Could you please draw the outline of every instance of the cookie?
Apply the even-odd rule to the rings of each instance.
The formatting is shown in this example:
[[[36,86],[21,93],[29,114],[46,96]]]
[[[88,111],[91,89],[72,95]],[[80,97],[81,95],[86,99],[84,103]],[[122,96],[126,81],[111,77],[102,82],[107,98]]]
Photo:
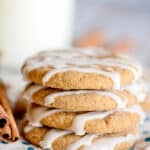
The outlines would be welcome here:
[[[140,106],[137,105],[127,109],[123,110],[114,110],[99,112],[82,112],[68,111],[57,109],[50,109],[43,107],[39,106],[31,105],[27,113],[27,120],[28,118],[30,124],[34,126],[39,126],[37,127],[44,125],[48,127],[52,127],[60,129],[66,129],[74,132],[78,135],[84,135],[85,133],[92,134],[100,134],[113,133],[124,132],[129,130],[138,126],[141,118],[144,116]]]
[[[22,72],[25,78],[37,84],[40,84],[48,87],[64,89],[101,89],[105,90],[112,89],[118,89],[122,86],[129,84],[135,80],[139,79],[141,76],[141,68],[139,64],[135,61],[131,60],[130,58],[119,55],[114,54],[106,50],[99,49],[95,49],[91,48],[92,49],[71,49],[55,51],[48,51],[42,52],[33,57],[27,59],[22,68]]]
[[[64,91],[57,89],[48,88],[38,85],[32,84],[28,85],[24,92],[23,97],[31,102],[47,107],[51,108],[55,108],[68,110],[79,111],[102,111],[109,110],[117,108],[125,108],[126,106],[130,106],[137,103],[142,101],[145,97],[145,91],[142,82],[137,82],[123,88],[119,90],[104,91],[96,90],[78,90]]]
[[[128,150],[133,144],[137,137],[135,134],[124,135],[126,134],[124,133],[119,134],[121,135],[109,135],[101,136],[95,135],[89,134],[91,135],[78,136],[68,131],[66,131],[55,129],[51,129],[44,127],[40,127],[42,128],[36,127],[34,128],[29,126],[25,126],[25,130],[24,135],[25,139],[29,141],[31,143],[37,146],[39,146],[43,149],[62,150],[98,150],[101,148],[105,149],[106,150]]]
[[[145,100],[140,103],[143,110],[148,113],[150,112],[150,93],[146,96]]]

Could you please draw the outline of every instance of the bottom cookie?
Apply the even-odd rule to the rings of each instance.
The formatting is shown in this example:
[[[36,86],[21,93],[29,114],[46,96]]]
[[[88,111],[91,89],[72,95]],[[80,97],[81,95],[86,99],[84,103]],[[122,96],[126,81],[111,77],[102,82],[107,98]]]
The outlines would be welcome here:
[[[29,141],[31,143],[37,146],[39,146],[43,149],[60,150],[97,150],[101,149],[108,150],[128,150],[133,144],[137,137],[137,136],[134,129],[134,133],[126,135],[124,135],[128,133],[112,134],[103,136],[101,136],[90,134],[89,134],[82,136],[78,136],[69,131],[64,130],[52,129],[44,127],[34,127],[26,125],[24,128],[24,135],[25,139]]]

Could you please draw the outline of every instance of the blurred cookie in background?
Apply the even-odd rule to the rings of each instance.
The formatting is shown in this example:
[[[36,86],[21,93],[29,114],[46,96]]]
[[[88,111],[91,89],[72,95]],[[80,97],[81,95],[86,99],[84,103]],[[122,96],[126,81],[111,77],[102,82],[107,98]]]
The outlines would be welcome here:
[[[73,46],[78,47],[82,47],[80,48],[87,47],[104,47],[109,49],[113,51],[114,52],[119,52],[126,53],[130,51],[134,48],[133,40],[130,38],[125,37],[123,38],[116,39],[115,41],[111,41],[107,36],[106,33],[98,31],[92,30],[94,31],[91,31],[87,33],[82,36],[81,36],[73,42]]]
[[[132,39],[128,38],[123,38],[121,39],[117,39],[117,41],[115,42],[113,42],[113,44],[108,46],[108,48],[109,48],[114,52],[120,52],[124,53],[128,52],[132,50],[134,46]]]
[[[105,45],[106,41],[105,34],[103,32],[93,31],[94,32],[90,32],[84,35],[75,41],[73,44],[75,47],[103,47]]]

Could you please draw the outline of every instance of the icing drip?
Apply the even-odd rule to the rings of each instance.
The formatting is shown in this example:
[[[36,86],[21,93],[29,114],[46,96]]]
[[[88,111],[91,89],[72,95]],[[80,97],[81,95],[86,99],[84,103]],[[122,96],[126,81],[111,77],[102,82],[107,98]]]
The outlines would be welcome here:
[[[32,99],[33,94],[37,92],[42,89],[43,89],[45,88],[39,85],[34,85],[32,86],[27,90],[26,91],[23,95],[22,97],[27,100]]]
[[[51,94],[44,98],[46,99],[44,100],[46,105],[48,104],[52,104],[55,100],[56,97],[63,96],[71,95],[76,94],[74,95],[81,94],[91,94],[93,93],[98,95],[111,97],[116,103],[117,104],[117,108],[125,108],[126,104],[126,101],[121,99],[119,96],[111,92],[100,91],[96,90],[92,91],[93,90],[80,90],[76,91],[71,91],[59,92],[52,94]]]
[[[52,67],[53,69],[44,75],[43,80],[44,86],[46,82],[53,76],[57,73],[69,71],[74,71],[86,73],[94,73],[111,78],[111,79],[114,83],[114,88],[117,89],[120,87],[120,74],[114,69],[112,68],[117,67],[118,67],[122,69],[129,70],[133,75],[136,81],[141,75],[141,68],[139,64],[125,57],[120,57],[118,54],[118,57],[112,58],[113,54],[108,51],[101,49],[100,50],[91,48],[92,49],[78,49],[68,50],[43,52],[38,54],[34,57],[31,58],[27,60],[23,69],[23,73],[25,76],[29,72],[35,69],[45,67]],[[100,65],[102,68],[104,65],[106,70],[100,69]]]
[[[101,61],[103,62],[107,64],[107,62],[110,66],[114,66],[114,67],[116,66],[121,68],[124,69],[131,71],[134,76],[136,80],[141,77],[142,73],[142,68],[140,64],[134,60],[134,61],[129,58],[129,57],[125,59],[126,58],[122,56],[122,57],[116,59],[114,58],[107,58]]]
[[[105,66],[109,66],[110,68],[110,66],[115,67],[117,67],[131,71],[135,78],[137,77],[137,72],[138,74],[136,67],[135,69],[132,65],[131,67],[131,64],[127,62],[122,59],[115,59],[109,58],[111,59],[108,58],[103,60],[102,61],[100,64]]]
[[[94,138],[98,136],[95,135],[85,135],[85,136],[81,138],[81,139],[74,143],[68,146],[66,146],[68,147],[64,149],[66,150],[76,150],[82,146],[84,145],[85,146],[90,146],[91,145]]]
[[[40,142],[40,146],[44,149],[49,149],[53,150],[53,142],[58,138],[71,133],[70,131],[61,130],[55,129],[51,129],[45,136],[43,140],[43,141]]]
[[[89,146],[84,146],[83,150],[100,150],[98,149],[103,150],[114,150],[116,145],[123,142],[133,142],[137,139],[137,135],[132,135],[130,134],[126,136],[112,137],[108,137],[100,138],[94,142]]]
[[[34,129],[35,127],[31,125],[28,124],[28,125],[24,127],[24,132],[27,133]]]
[[[75,135],[84,135],[85,133],[84,127],[86,122],[90,120],[98,119],[102,120],[100,119],[103,119],[111,114],[113,114],[115,112],[119,111],[123,111],[132,113],[136,113],[140,115],[141,119],[141,124],[142,122],[143,121],[145,116],[140,106],[139,105],[136,105],[132,106],[132,107],[121,110],[117,109],[119,110],[113,110],[101,112],[92,112],[86,113],[79,115],[77,115],[73,122],[71,128],[70,126],[70,130],[71,130],[77,134]]]
[[[86,122],[90,120],[98,119],[102,120],[100,119],[103,119],[114,112],[115,111],[107,111],[105,112],[92,112],[86,113],[79,115],[76,116],[73,122],[71,127],[69,129],[73,131],[73,133],[74,131],[76,135],[84,135],[85,133],[84,127]]]
[[[40,122],[42,119],[47,117],[47,116],[63,111],[58,109],[53,109],[51,110],[45,107],[37,106],[36,108],[32,108],[33,107],[31,106],[28,107],[32,107],[30,108],[29,108],[27,113],[26,116],[27,120],[29,121],[29,125],[31,125],[35,127],[41,127],[42,125]]]

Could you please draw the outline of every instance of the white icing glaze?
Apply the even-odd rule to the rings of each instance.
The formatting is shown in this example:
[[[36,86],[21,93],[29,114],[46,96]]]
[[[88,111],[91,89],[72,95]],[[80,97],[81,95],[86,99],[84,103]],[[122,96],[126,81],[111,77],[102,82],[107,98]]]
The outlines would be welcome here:
[[[33,94],[37,92],[42,89],[43,89],[45,88],[39,85],[34,85],[32,86],[27,90],[25,92],[22,96],[23,98],[27,100],[32,99]]]
[[[44,75],[43,79],[43,83],[45,86],[45,84],[51,77],[57,73],[62,72],[70,71],[74,71],[88,73],[94,73],[111,78],[111,79],[114,83],[114,88],[117,88],[116,89],[120,87],[120,77],[118,72],[113,69],[113,67],[117,67],[131,71],[135,78],[135,80],[139,78],[141,75],[141,68],[139,64],[130,60],[126,58],[121,57],[119,58],[110,58],[111,53],[107,51],[103,52],[105,51],[101,49],[100,50],[91,48],[92,49],[75,49],[71,50],[55,51],[44,52],[37,54],[38,55],[27,60],[23,69],[23,73],[24,75],[34,69],[42,67],[53,67],[53,69]],[[106,71],[98,68],[97,68],[99,66],[105,66]],[[103,57],[105,56],[109,56],[109,58],[107,57]]]
[[[95,135],[86,135],[81,138],[81,139],[74,143],[68,146],[66,146],[68,147],[64,149],[66,150],[76,150],[82,146],[84,145],[85,146],[90,146],[91,145],[94,138],[98,136]]]
[[[40,142],[40,146],[44,149],[48,149],[53,150],[53,142],[58,138],[71,133],[70,131],[61,130],[55,129],[51,129],[45,136],[43,140],[43,141]]]
[[[117,67],[128,70],[132,72],[135,78],[139,78],[137,75],[138,68],[137,70],[137,68],[133,68],[135,67],[133,66],[129,63],[127,62],[123,59],[109,58],[102,60],[101,65],[108,66]]]
[[[76,94],[74,95],[83,94],[91,94],[93,93],[98,95],[111,97],[116,103],[117,104],[117,108],[125,108],[126,104],[126,101],[121,99],[122,98],[117,95],[113,93],[108,91],[106,91],[108,92],[104,91],[92,90],[94,91],[90,90],[79,90],[77,91],[63,91],[48,95],[49,96],[45,97],[45,101],[44,99],[46,105],[48,104],[52,104],[55,100],[56,97],[63,96],[71,95]]]
[[[51,110],[45,107],[37,106],[35,107],[37,108],[32,108],[32,106],[28,106],[31,108],[29,108],[27,113],[26,116],[27,120],[29,121],[29,125],[31,125],[35,127],[41,127],[42,125],[40,122],[42,119],[48,116],[62,111],[62,110],[57,109],[53,109]]]
[[[34,129],[35,127],[31,125],[29,125],[29,124],[24,127],[24,132],[27,133]]]
[[[76,135],[84,135],[85,133],[84,127],[86,122],[90,120],[99,119],[101,120],[102,119],[106,117],[114,112],[113,110],[109,110],[111,111],[99,112],[90,112],[79,115],[77,115],[73,121],[72,125],[69,129],[73,131],[73,133],[74,131]]]
[[[103,119],[109,115],[115,112],[120,111],[124,111],[132,113],[136,113],[140,115],[141,117],[141,124],[143,121],[145,116],[140,106],[139,105],[136,105],[132,106],[132,107],[121,110],[119,109],[115,110],[111,110],[102,112],[92,112],[86,113],[79,115],[77,115],[73,122],[71,128],[70,126],[70,130],[71,130],[77,134],[75,135],[84,135],[85,133],[84,127],[86,122],[90,120],[98,119],[102,120],[100,119]]]
[[[84,146],[83,150],[114,150],[116,145],[123,142],[133,142],[137,139],[137,135],[132,135],[131,134],[124,136],[112,137],[108,137],[100,138],[94,142],[90,145],[86,146]]]

